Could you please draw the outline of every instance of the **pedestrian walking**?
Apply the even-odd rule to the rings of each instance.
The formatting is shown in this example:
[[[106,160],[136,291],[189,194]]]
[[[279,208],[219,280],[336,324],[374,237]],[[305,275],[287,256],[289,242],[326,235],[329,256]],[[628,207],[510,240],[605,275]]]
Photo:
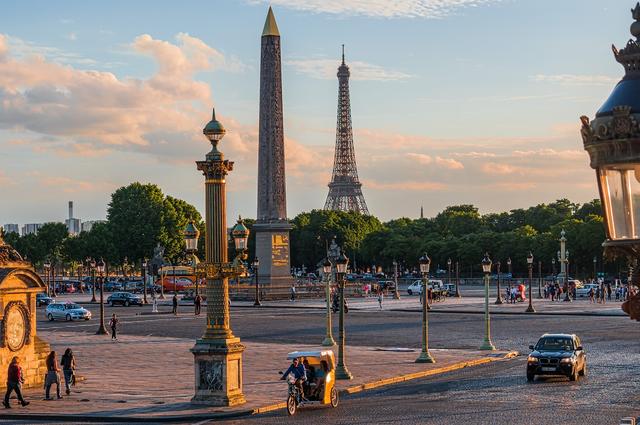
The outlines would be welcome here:
[[[383,302],[384,296],[382,291],[380,289],[378,296],[379,309],[382,310],[383,308]]]
[[[174,291],[174,294],[172,300],[172,313],[175,315],[177,315],[178,303],[177,295]]]
[[[157,300],[157,298],[154,291],[153,293],[152,291],[152,313],[158,313]]]
[[[73,353],[71,349],[67,348],[64,354],[61,359],[61,365],[63,370],[63,374],[65,382],[65,391],[68,396],[71,392],[70,386],[75,384],[75,358]]]
[[[196,316],[200,315],[201,311],[201,307],[202,299],[200,295],[199,294],[195,296],[194,300],[194,304],[195,314]]]
[[[45,379],[45,400],[53,400],[50,396],[50,390],[52,385],[56,383],[56,391],[57,399],[61,399],[62,397],[60,394],[60,382],[59,369],[57,364],[56,355],[55,351],[51,351],[46,360],[47,373]]]
[[[111,329],[111,334],[112,340],[117,340],[117,328],[119,323],[119,319],[117,317],[115,313],[113,313],[112,317],[110,320],[109,325]]]
[[[296,291],[295,284],[292,284],[290,290],[290,300],[291,302],[295,302],[296,295]]]
[[[15,392],[18,399],[22,406],[26,406],[30,403],[24,400],[21,390],[22,385],[24,382],[24,372],[19,364],[19,360],[17,356],[14,356],[11,361],[8,368],[7,383],[7,388],[4,399],[3,406],[8,409],[11,408],[9,401],[12,392]]]
[[[606,284],[607,293],[607,297],[610,302],[612,299],[612,289],[611,284],[610,282]]]
[[[592,286],[589,291],[589,297],[590,303],[595,303],[594,296],[594,290]]]

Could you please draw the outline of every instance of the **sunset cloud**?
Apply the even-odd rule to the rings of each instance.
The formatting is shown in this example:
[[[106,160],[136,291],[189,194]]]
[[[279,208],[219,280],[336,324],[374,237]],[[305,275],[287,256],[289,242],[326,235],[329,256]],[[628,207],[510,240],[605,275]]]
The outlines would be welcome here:
[[[417,18],[440,19],[452,14],[461,9],[486,5],[499,2],[501,0],[396,0],[392,1],[386,0],[272,0],[268,1],[262,0],[247,0],[252,3],[266,3],[314,13],[320,13],[368,16],[390,18]]]
[[[348,64],[350,71],[350,79],[358,81],[395,81],[408,79],[412,75],[398,71],[388,69],[381,66],[360,61],[350,61],[349,59]],[[315,59],[307,59],[287,60],[284,64],[293,67],[298,73],[303,74],[315,79],[332,80],[336,79],[336,72],[341,63],[338,59],[324,59],[319,58]]]

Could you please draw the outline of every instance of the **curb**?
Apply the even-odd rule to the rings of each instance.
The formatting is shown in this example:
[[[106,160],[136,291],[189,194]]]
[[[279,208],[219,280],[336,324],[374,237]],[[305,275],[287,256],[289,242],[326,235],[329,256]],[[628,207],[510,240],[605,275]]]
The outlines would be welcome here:
[[[286,408],[286,402],[280,402],[251,409],[220,413],[181,415],[172,415],[153,417],[127,416],[79,415],[67,414],[44,414],[40,413],[30,414],[10,414],[0,413],[0,421],[9,420],[16,420],[25,421],[29,420],[71,422],[130,423],[165,423],[204,420],[219,420],[237,418],[266,413]],[[485,357],[475,360],[459,362],[448,366],[378,380],[346,388],[339,391],[340,396],[354,394],[381,387],[430,376],[443,374],[465,368],[478,366],[501,360],[514,358],[520,354],[516,351],[511,351],[501,355],[494,355],[494,357]]]
[[[611,313],[604,312],[600,313],[596,312],[586,312],[582,311],[574,312],[542,312],[528,313],[524,311],[490,311],[491,315],[504,315],[555,316],[575,316],[598,317],[629,317],[623,314]],[[262,309],[294,309],[317,310],[326,310],[326,307],[312,306],[278,305],[263,305],[257,308],[252,305],[232,305],[232,308],[252,308],[257,310]],[[448,309],[444,310],[436,309],[430,309],[429,314],[435,313],[442,314],[484,314],[484,310],[470,310]],[[421,313],[422,309],[400,308],[390,308],[383,310],[389,312],[406,312]],[[371,311],[380,311],[375,309],[363,309],[356,307],[350,307],[350,310],[362,312]]]

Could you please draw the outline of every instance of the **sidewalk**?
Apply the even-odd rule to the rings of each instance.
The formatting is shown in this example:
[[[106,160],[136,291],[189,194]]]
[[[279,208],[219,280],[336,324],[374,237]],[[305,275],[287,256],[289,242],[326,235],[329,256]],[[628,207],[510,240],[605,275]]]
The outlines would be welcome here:
[[[245,342],[244,365],[244,393],[248,403],[232,408],[217,408],[194,406],[190,404],[194,383],[193,357],[189,350],[195,342],[189,339],[131,336],[125,335],[117,342],[90,334],[42,331],[38,334],[48,341],[57,353],[70,346],[76,355],[79,374],[86,379],[72,389],[72,395],[61,400],[45,401],[43,389],[26,390],[25,397],[32,402],[26,409],[14,404],[12,410],[2,410],[0,421],[9,419],[97,421],[109,422],[160,421],[164,422],[249,415],[284,407],[286,384],[279,380],[278,371],[287,367],[286,353],[295,350],[318,349],[318,346],[298,346]],[[354,376],[354,380],[337,382],[342,394],[351,393],[407,380],[500,360],[517,354],[504,351],[492,352],[435,349],[431,351],[438,363],[431,365],[413,363],[419,352],[419,348],[403,349],[381,349],[374,347],[347,347],[347,365]]]
[[[608,301],[604,304],[590,303],[588,298],[580,298],[571,302],[553,301],[546,299],[539,299],[534,295],[532,303],[537,315],[610,316],[628,317],[620,308],[622,301]],[[484,297],[464,297],[458,298],[451,297],[442,302],[432,302],[430,313],[457,313],[484,314]],[[392,296],[384,298],[383,305],[383,311],[421,311],[422,306],[417,295],[402,295],[400,300],[395,300]],[[262,302],[264,308],[303,308],[326,309],[326,302],[322,299],[304,299],[291,302],[287,300]],[[529,302],[520,302],[513,304],[504,303],[500,305],[495,305],[495,295],[489,299],[490,313],[495,314],[533,314],[525,312]],[[348,298],[349,310],[360,311],[379,311],[379,306],[376,297]],[[253,307],[253,301],[244,301],[232,302],[232,307]]]

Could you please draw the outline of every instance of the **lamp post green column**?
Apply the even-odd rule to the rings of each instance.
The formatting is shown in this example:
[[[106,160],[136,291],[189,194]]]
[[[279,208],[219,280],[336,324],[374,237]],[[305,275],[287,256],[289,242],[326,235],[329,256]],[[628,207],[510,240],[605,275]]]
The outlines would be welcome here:
[[[428,274],[430,266],[430,260],[426,253],[419,259],[420,272],[421,272],[423,279],[423,286],[421,296],[423,301],[422,304],[422,349],[420,355],[415,361],[417,363],[435,363],[435,359],[430,354],[428,348],[428,301],[427,297],[428,287]]]
[[[485,294],[485,310],[484,314],[485,324],[485,334],[483,343],[480,347],[480,350],[496,350],[495,346],[492,343],[490,335],[490,325],[489,302],[489,282],[492,265],[492,261],[489,257],[488,253],[486,253],[482,261],[482,266],[484,274]],[[509,260],[508,264],[511,262]]]
[[[225,177],[233,168],[233,162],[224,159],[224,155],[216,147],[225,134],[225,128],[215,119],[215,109],[211,120],[202,131],[212,144],[212,149],[206,156],[205,160],[196,162],[198,170],[202,171],[205,177],[205,219],[206,233],[204,274],[206,278],[207,314],[206,331],[191,350],[194,355],[195,379],[195,394],[192,403],[216,406],[232,406],[244,403],[242,367],[242,355],[244,348],[239,338],[234,336],[230,326],[228,283],[228,267],[226,208],[226,186]]]
[[[344,312],[345,302],[344,298],[345,278],[346,271],[347,269],[348,259],[344,253],[342,253],[336,262],[336,274],[339,287],[340,306],[339,319],[339,334],[338,357],[336,372],[336,379],[352,379],[353,377],[346,366],[345,345],[345,340],[346,338],[344,324]]]
[[[323,263],[323,275],[325,280],[326,310],[326,334],[325,338],[322,343],[322,346],[333,346],[336,344],[333,338],[332,333],[332,328],[331,307],[330,303],[331,295],[331,291],[330,287],[331,281],[332,263],[326,258]]]
[[[527,313],[534,313],[536,312],[532,304],[532,285],[533,283],[532,278],[533,262],[534,258],[532,253],[530,252],[527,257],[528,268],[529,286],[528,292],[529,302],[528,308],[526,310]]]

